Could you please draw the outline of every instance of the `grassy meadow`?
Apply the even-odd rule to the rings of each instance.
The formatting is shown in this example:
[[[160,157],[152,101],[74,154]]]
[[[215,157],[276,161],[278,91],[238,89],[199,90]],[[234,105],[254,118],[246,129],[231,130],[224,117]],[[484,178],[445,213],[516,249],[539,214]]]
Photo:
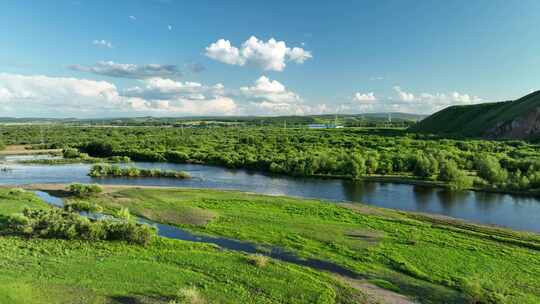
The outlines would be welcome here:
[[[99,204],[110,214],[126,206],[134,214],[159,222],[176,225],[202,234],[223,236],[260,244],[262,250],[269,245],[281,246],[301,256],[327,260],[348,268],[359,275],[351,281],[366,282],[407,296],[422,303],[538,303],[540,299],[540,254],[540,235],[474,225],[447,219],[370,207],[359,204],[338,205],[321,201],[259,195],[238,192],[189,189],[138,189],[113,187],[95,197],[85,198],[67,197],[67,202],[88,201]],[[38,246],[31,251],[41,257],[52,249],[42,250],[41,246],[78,248],[72,254],[74,264],[80,267],[82,259],[92,264],[112,247],[111,264],[103,268],[99,282],[88,281],[84,288],[111,296],[111,292],[126,295],[140,294],[166,297],[178,289],[194,283],[204,296],[225,303],[280,303],[284,298],[286,303],[366,303],[362,297],[337,282],[334,275],[272,260],[264,277],[257,276],[258,284],[250,271],[260,271],[247,255],[218,250],[212,246],[160,239],[146,248],[120,243],[77,243],[55,240],[32,240],[28,246]],[[191,279],[181,280],[182,275],[175,270],[159,276],[161,284],[153,290],[147,284],[140,290],[128,283],[131,276],[152,283],[152,279],[138,277],[147,271],[151,269],[187,267],[196,272],[205,271],[206,285],[200,285]],[[219,295],[225,294],[218,283],[224,281],[240,290],[233,300],[221,301]],[[48,257],[61,264],[70,263],[71,257],[63,260],[56,251]],[[131,273],[117,274],[118,266],[129,262]],[[20,239],[9,236],[4,240],[16,248]],[[69,271],[58,277],[54,281],[69,282]],[[94,276],[95,270],[87,269],[81,277]],[[121,283],[131,285],[114,288],[119,274]],[[273,294],[274,298],[259,295],[258,291]],[[305,276],[317,278],[317,284],[306,280]],[[302,299],[290,298],[292,294],[301,295]],[[50,274],[48,268],[42,270],[47,278]],[[72,266],[58,265],[61,270]],[[111,286],[103,287],[109,279]]]
[[[364,296],[328,275],[313,271],[307,268],[271,260],[263,265],[254,265],[252,256],[221,250],[215,246],[160,238],[148,246],[133,245],[122,242],[87,241],[48,239],[27,239],[2,233],[0,237],[0,303],[30,304],[71,303],[168,303],[183,291],[196,289],[200,298],[187,299],[180,303],[350,303],[365,302]],[[6,216],[26,208],[51,208],[32,193],[0,189],[0,225],[5,225]]]

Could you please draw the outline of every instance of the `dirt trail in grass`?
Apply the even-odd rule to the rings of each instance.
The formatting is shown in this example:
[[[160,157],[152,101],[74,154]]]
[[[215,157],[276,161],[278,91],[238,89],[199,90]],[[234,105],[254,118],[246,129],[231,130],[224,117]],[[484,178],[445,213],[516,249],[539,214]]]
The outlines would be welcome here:
[[[366,295],[368,300],[368,304],[415,304],[420,303],[410,299],[405,296],[392,291],[381,288],[368,282],[364,280],[358,280],[346,277],[340,276],[335,276],[338,280],[344,283]]]
[[[5,149],[0,151],[0,155],[22,155],[43,154],[52,154],[59,153],[63,150],[61,149],[26,149],[30,147],[31,146],[23,145],[8,145]]]

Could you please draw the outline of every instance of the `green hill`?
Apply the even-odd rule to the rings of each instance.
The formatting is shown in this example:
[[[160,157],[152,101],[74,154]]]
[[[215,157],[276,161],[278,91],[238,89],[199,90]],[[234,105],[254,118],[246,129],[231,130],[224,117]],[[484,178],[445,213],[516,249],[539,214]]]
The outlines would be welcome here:
[[[413,132],[459,135],[477,137],[500,138],[531,138],[540,136],[540,90],[530,94],[516,100],[510,101],[460,106],[451,106],[433,114],[408,129]]]

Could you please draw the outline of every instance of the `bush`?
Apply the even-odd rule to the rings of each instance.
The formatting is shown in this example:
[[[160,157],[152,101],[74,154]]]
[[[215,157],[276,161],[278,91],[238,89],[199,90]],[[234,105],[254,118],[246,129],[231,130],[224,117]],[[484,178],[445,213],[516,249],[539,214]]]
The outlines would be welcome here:
[[[71,211],[59,209],[27,209],[23,210],[22,214],[13,214],[8,217],[8,230],[15,234],[24,235],[30,237],[71,239],[94,240],[120,240],[143,245],[148,245],[157,235],[157,229],[151,226],[128,221],[115,219],[97,220],[92,220]]]
[[[438,173],[439,163],[434,157],[430,155],[426,156],[420,154],[415,157],[414,162],[414,175],[419,177],[426,178],[430,177]]]
[[[495,157],[487,155],[483,155],[475,159],[475,166],[478,171],[478,175],[482,178],[495,185],[504,183],[507,179],[508,175],[507,171],[502,168],[499,162]]]
[[[68,191],[72,194],[79,197],[85,197],[95,195],[100,193],[104,190],[103,189],[100,185],[94,184],[88,184],[88,185],[77,183],[73,183],[75,184],[70,184],[68,187]]]
[[[114,177],[161,177],[181,179],[187,179],[191,178],[190,174],[186,172],[182,171],[165,170],[153,169],[140,169],[135,167],[131,167],[123,168],[119,166],[115,165],[100,164],[96,164],[90,169],[89,176],[96,177],[107,177],[105,176]]]
[[[440,167],[438,179],[449,183],[450,188],[455,189],[464,189],[472,187],[472,180],[464,171],[459,169],[456,163],[452,160],[448,160],[441,162]]]
[[[73,148],[64,148],[62,152],[63,158],[72,159],[78,158],[82,155],[81,154],[77,149]]]
[[[64,209],[68,211],[86,212],[91,213],[100,213],[104,210],[103,209],[100,205],[94,203],[83,201],[72,201],[74,202],[69,202],[64,205]]]

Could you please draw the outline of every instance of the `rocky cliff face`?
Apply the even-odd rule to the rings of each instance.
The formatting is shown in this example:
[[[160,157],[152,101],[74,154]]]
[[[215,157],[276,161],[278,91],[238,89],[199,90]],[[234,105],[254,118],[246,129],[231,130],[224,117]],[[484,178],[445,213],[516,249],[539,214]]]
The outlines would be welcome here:
[[[485,136],[489,138],[498,138],[521,139],[527,138],[540,135],[540,107],[537,108],[523,116],[517,117],[510,121],[502,122],[491,128],[486,132]]]

